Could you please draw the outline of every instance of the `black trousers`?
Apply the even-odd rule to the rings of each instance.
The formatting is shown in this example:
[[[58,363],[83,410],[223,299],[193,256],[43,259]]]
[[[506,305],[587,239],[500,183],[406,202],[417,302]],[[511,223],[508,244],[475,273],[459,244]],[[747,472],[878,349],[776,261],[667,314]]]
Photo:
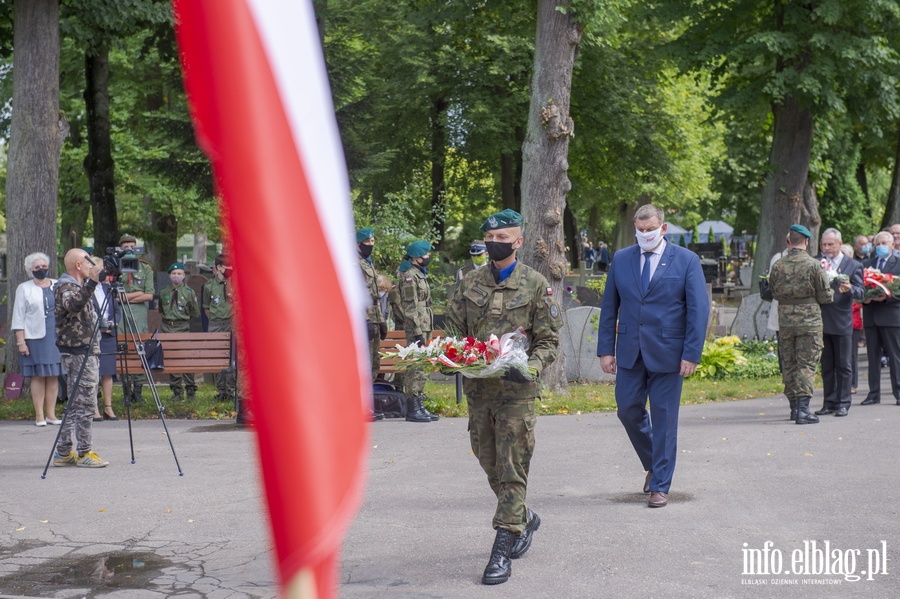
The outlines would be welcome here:
[[[869,392],[866,399],[881,400],[881,357],[883,352],[887,354],[890,371],[891,389],[894,399],[900,399],[900,327],[890,327],[866,326],[865,331],[867,341],[868,375]]]
[[[851,390],[852,367],[851,358],[852,334],[842,335],[823,334],[823,341],[824,345],[821,360],[824,396],[824,407],[829,407],[835,409],[839,407],[849,408],[851,404]]]

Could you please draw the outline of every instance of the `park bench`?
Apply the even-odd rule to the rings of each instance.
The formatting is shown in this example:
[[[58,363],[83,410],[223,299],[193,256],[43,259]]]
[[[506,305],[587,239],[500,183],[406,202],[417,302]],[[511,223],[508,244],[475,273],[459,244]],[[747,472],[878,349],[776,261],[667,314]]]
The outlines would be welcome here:
[[[190,332],[188,333],[158,333],[156,338],[160,341],[164,351],[164,368],[153,372],[167,374],[210,373],[218,374],[224,369],[231,368],[233,361],[232,333],[228,332]],[[119,334],[118,339],[119,345],[126,344],[126,351],[124,363],[117,357],[117,371],[121,374],[126,371],[132,374],[143,373],[143,367],[130,335]],[[141,342],[145,342],[154,336],[150,333],[137,335]]]

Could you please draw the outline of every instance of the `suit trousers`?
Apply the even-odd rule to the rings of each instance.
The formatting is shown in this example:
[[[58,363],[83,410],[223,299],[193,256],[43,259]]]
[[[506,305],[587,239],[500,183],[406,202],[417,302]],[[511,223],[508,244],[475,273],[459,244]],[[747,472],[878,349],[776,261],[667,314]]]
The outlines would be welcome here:
[[[835,409],[839,407],[849,408],[851,404],[852,352],[852,334],[842,335],[823,334],[823,341],[824,345],[821,360],[824,395],[824,407],[829,407]]]
[[[617,405],[617,415],[622,423],[644,469],[653,472],[649,484],[651,491],[669,492],[674,472],[677,452],[677,430],[683,378],[679,373],[657,373],[648,371],[640,355],[632,368],[617,367],[615,394]],[[650,412],[646,411],[649,397]]]
[[[859,344],[863,333],[862,329],[853,329],[852,335],[851,356],[851,388],[855,389],[859,387],[858,380]]]
[[[869,391],[866,399],[880,400],[881,370],[881,356],[883,352],[887,355],[890,372],[891,388],[894,399],[900,399],[900,327],[893,327],[865,326],[865,333],[867,341],[868,373],[868,379]]]

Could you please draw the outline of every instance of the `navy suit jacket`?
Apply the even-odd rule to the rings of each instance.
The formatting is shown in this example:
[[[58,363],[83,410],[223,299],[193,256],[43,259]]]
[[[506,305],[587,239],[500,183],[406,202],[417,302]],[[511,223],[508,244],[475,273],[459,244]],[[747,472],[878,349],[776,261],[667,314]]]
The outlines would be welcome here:
[[[900,327],[900,299],[892,297],[883,301],[866,303],[863,304],[863,321],[864,327]],[[893,253],[887,258],[882,272],[900,276],[900,257]],[[873,257],[864,263],[865,268],[877,269],[878,257]]]
[[[680,371],[681,360],[700,363],[710,309],[703,272],[697,255],[672,243],[667,243],[646,294],[642,294],[640,278],[642,252],[637,244],[616,252],[608,274],[601,307],[597,356],[615,354],[617,366],[628,369],[634,367],[639,354],[649,372],[668,373]]]

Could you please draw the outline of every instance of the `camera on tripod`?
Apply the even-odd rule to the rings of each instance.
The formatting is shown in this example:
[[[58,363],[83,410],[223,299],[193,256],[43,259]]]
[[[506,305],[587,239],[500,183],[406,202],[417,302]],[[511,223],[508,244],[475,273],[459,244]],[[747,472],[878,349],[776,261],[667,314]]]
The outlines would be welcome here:
[[[139,260],[138,255],[143,254],[143,248],[129,248],[107,247],[103,260],[105,273],[118,277],[121,273],[135,273],[139,272]]]

